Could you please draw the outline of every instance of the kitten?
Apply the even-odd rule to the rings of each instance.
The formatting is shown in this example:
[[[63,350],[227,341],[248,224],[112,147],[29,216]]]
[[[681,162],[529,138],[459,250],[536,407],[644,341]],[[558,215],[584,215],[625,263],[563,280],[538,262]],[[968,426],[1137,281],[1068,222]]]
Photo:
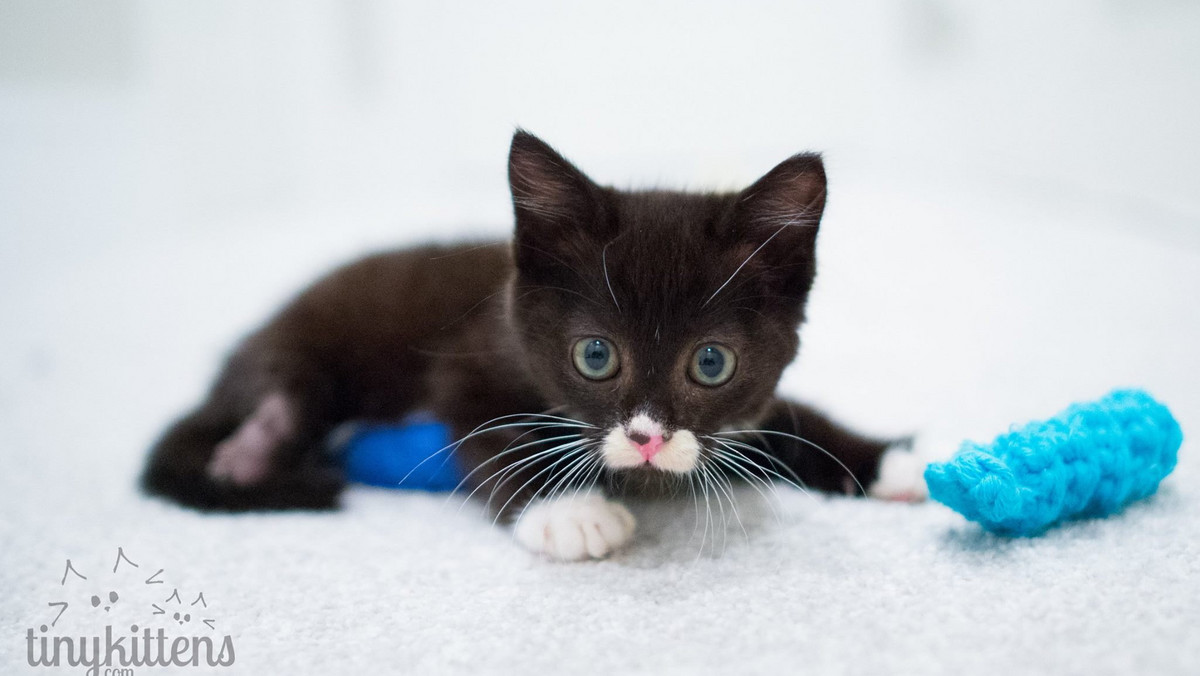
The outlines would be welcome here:
[[[780,374],[794,357],[815,268],[815,242],[827,192],[823,163],[817,154],[794,155],[740,193],[627,192],[599,186],[538,138],[519,130],[512,139],[508,171],[517,223],[511,242],[417,248],[374,255],[336,271],[307,290],[236,348],[203,404],[169,428],[153,450],[142,481],[146,490],[201,509],[237,510],[335,507],[343,483],[337,468],[327,463],[323,445],[333,428],[349,420],[395,420],[414,410],[429,410],[464,440],[453,453],[501,519],[516,520],[516,538],[531,549],[565,560],[604,556],[630,540],[635,521],[617,497],[667,490],[697,471],[750,480],[777,478],[824,490],[897,499],[921,499],[919,464],[899,445],[856,435],[802,404],[773,396]]]

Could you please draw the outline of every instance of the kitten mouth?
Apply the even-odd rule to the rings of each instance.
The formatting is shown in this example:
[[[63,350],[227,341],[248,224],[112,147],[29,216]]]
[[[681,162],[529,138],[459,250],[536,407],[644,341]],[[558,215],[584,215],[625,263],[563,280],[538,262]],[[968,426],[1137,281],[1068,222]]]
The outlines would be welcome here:
[[[696,437],[691,431],[683,429],[671,431],[645,414],[638,414],[624,425],[615,426],[607,432],[603,439],[601,454],[606,466],[612,469],[650,468],[678,474],[686,474],[696,468],[700,455],[700,446]]]

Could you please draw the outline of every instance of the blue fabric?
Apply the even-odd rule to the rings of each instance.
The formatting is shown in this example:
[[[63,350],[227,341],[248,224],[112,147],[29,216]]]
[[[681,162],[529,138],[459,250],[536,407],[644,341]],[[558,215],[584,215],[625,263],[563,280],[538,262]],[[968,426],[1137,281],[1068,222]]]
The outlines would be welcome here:
[[[392,426],[373,426],[362,428],[352,436],[343,449],[344,469],[348,480],[378,486],[437,492],[454,490],[464,476],[449,447],[452,441],[449,429],[444,423],[427,422],[407,422]]]
[[[1049,420],[1016,427],[986,445],[966,441],[951,462],[929,464],[924,473],[931,497],[996,533],[1019,536],[1036,535],[1064,520],[1109,515],[1120,511],[1127,504],[1155,493],[1161,481],[1174,469],[1183,436],[1180,427],[1167,408],[1142,390],[1117,390],[1096,402],[1075,404]]]

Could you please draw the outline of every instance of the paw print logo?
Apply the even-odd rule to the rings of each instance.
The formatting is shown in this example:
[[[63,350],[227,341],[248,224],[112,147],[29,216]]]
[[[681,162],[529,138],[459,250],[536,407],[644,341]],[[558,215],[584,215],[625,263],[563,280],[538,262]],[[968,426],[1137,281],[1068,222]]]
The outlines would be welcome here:
[[[112,606],[119,600],[119,594],[115,591],[110,591],[108,594],[108,605],[104,605],[105,612],[109,612]],[[93,595],[91,598],[91,604],[94,609],[101,605],[102,601],[100,595]]]

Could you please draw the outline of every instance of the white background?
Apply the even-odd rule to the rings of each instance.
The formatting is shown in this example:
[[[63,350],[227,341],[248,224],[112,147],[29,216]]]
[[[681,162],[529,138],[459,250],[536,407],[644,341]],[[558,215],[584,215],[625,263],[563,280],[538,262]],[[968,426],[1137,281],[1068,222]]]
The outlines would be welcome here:
[[[352,238],[363,228],[354,215],[387,213],[400,234],[429,235],[431,222],[501,224],[509,217],[502,177],[507,137],[516,124],[540,134],[608,183],[730,187],[749,180],[783,156],[805,149],[825,150],[838,178],[870,172],[887,178],[926,175],[976,181],[998,196],[1016,193],[1137,215],[1138,227],[1163,229],[1198,244],[1200,164],[1200,5],[1182,0],[982,3],[933,0],[817,2],[398,3],[361,1],[200,2],[5,0],[0,12],[0,258],[62,246],[64,238],[93,244],[134,239],[149,232],[184,231],[264,212],[352,209],[341,224]]]
[[[84,2],[0,0],[0,672],[26,673],[23,637],[62,593],[107,593],[108,587],[60,589],[64,558],[102,573],[117,545],[188,593],[204,589],[220,628],[237,639],[240,673],[448,672],[709,673],[964,673],[1196,673],[1200,658],[1199,464],[1190,440],[1159,495],[1117,517],[1066,526],[1031,540],[990,539],[938,504],[908,506],[780,492],[779,520],[739,494],[745,526],[709,523],[651,505],[635,506],[642,525],[631,549],[605,562],[556,567],[514,548],[508,533],[438,497],[352,488],[340,513],[204,517],[139,495],[134,484],[148,446],[171,418],[196,402],[230,344],[316,273],[369,248],[475,234],[503,236],[512,219],[504,182],[506,145],[516,124],[538,132],[600,181],[625,186],[738,188],[797,150],[825,151],[832,189],[820,240],[820,271],[800,359],[782,384],[863,430],[920,433],[934,456],[1122,385],[1144,386],[1173,408],[1187,436],[1200,429],[1200,320],[1194,303],[1200,280],[1200,5],[1191,2],[959,3],[929,0],[823,3],[552,3]],[[64,615],[63,631],[92,631],[99,619]]]

